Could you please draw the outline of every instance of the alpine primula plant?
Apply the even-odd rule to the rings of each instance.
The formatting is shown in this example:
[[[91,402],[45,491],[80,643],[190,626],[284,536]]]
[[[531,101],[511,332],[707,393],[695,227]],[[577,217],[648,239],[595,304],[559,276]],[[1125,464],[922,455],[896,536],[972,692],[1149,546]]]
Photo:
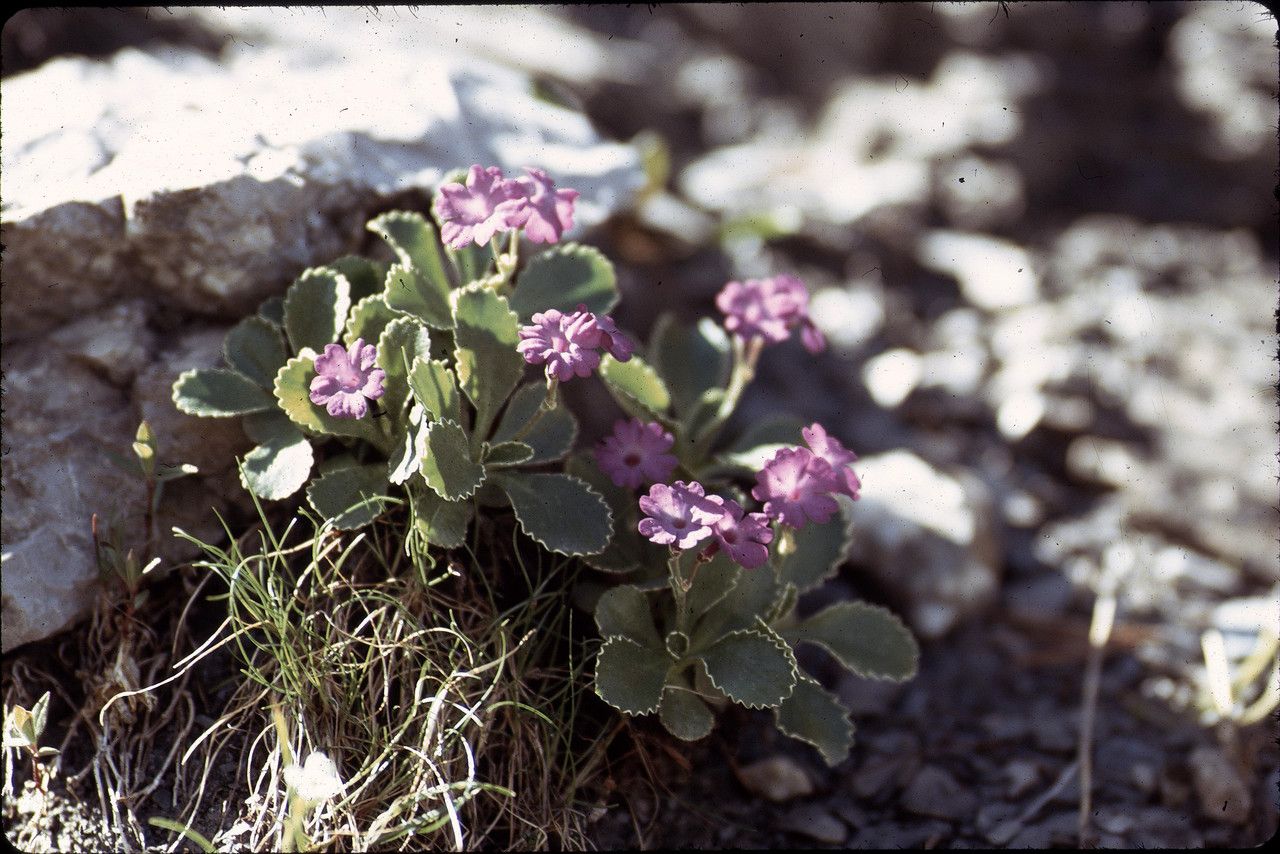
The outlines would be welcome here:
[[[595,664],[595,691],[628,716],[657,712],[663,726],[679,739],[696,740],[711,732],[715,709],[729,702],[773,710],[780,730],[815,746],[830,764],[847,757],[854,730],[837,698],[796,666],[795,645],[820,645],[852,671],[874,678],[905,680],[914,675],[918,653],[913,637],[889,611],[863,602],[842,602],[800,618],[796,600],[836,572],[850,543],[848,521],[859,492],[854,455],[822,427],[780,417],[726,442],[721,436],[767,348],[798,333],[802,346],[816,354],[826,343],[808,313],[808,291],[794,275],[727,283],[715,301],[723,317],[686,326],[664,315],[643,349],[608,314],[619,301],[614,268],[597,249],[560,240],[572,226],[577,195],[532,166],[519,178],[477,165],[441,184],[432,207],[435,221],[415,212],[386,212],[368,225],[389,247],[390,263],[352,256],[303,272],[287,291],[229,330],[224,343],[225,368],[187,371],[174,383],[174,404],[190,415],[239,418],[255,446],[239,464],[243,485],[260,498],[280,500],[304,490],[309,505],[335,529],[357,530],[401,505],[409,508],[407,537],[444,550],[463,546],[477,514],[511,513],[520,529],[547,551],[578,557],[615,581],[593,607],[602,642]],[[597,375],[626,416],[595,448],[574,451],[578,420],[560,401],[559,385]],[[530,244],[555,244],[522,259]]]

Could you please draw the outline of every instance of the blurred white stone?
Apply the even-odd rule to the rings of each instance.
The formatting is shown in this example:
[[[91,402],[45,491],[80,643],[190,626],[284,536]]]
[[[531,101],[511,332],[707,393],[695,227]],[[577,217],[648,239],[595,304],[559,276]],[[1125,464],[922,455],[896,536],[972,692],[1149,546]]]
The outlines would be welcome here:
[[[993,311],[1033,303],[1039,297],[1039,286],[1031,257],[1026,251],[1011,243],[982,235],[939,230],[928,233],[921,241],[917,256],[923,265],[955,277],[965,298],[978,307]]]
[[[602,141],[583,114],[538,99],[524,74],[476,61],[425,54],[411,43],[352,50],[336,20],[294,13],[315,35],[308,47],[237,52],[224,64],[172,50],[157,56],[126,49],[109,60],[61,59],[4,81],[0,111],[5,177],[3,204],[6,277],[3,323],[5,341],[32,335],[120,297],[161,295],[182,309],[233,316],[249,310],[304,269],[360,247],[365,221],[381,200],[409,189],[433,187],[446,171],[473,163],[496,164],[513,171],[526,164],[545,167],[561,186],[579,190],[574,235],[627,202],[644,181],[638,153],[630,146]],[[331,10],[339,20],[353,10]]]
[[[867,567],[902,608],[914,629],[927,638],[941,637],[959,623],[982,612],[994,600],[998,587],[1001,563],[991,497],[983,484],[970,474],[945,474],[908,451],[895,451],[860,459],[854,467],[862,482],[861,498],[854,504],[852,560]]]
[[[883,296],[879,289],[861,287],[833,288],[818,290],[811,298],[809,312],[814,322],[824,334],[833,349],[847,353],[869,341],[883,325],[885,316]]]
[[[863,367],[863,380],[872,399],[882,407],[890,409],[899,405],[919,383],[922,375],[922,360],[918,354],[903,347],[885,352],[868,360]]]

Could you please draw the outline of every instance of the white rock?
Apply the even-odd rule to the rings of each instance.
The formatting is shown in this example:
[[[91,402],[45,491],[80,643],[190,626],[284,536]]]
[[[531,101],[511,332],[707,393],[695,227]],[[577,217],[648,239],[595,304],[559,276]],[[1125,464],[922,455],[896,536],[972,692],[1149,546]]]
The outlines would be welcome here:
[[[808,773],[794,761],[782,754],[762,759],[741,768],[738,772],[739,781],[750,792],[774,802],[779,803],[806,796],[813,793],[814,785]]]
[[[955,277],[965,298],[977,307],[992,311],[1016,307],[1037,301],[1039,286],[1032,259],[1026,251],[1009,242],[981,235],[935,229],[923,237],[918,248],[918,258],[923,265]]]
[[[882,407],[891,409],[897,406],[910,395],[919,383],[923,372],[923,365],[920,356],[913,351],[903,348],[898,348],[879,354],[866,362],[863,367],[863,380],[872,399]]]
[[[6,129],[0,144],[6,166],[3,216],[6,248],[5,341],[27,337],[125,295],[152,296],[156,290],[181,308],[236,317],[295,277],[302,269],[361,247],[365,221],[378,202],[402,191],[432,187],[446,171],[478,162],[516,170],[525,164],[543,166],[561,185],[579,190],[576,233],[600,220],[644,183],[639,156],[632,147],[602,141],[582,114],[536,98],[525,75],[472,60],[449,60],[403,45],[399,49],[351,50],[334,20],[311,50],[236,53],[225,64],[172,51],[158,57],[127,49],[106,62],[65,58],[5,81],[0,119]]]
[[[983,611],[995,598],[1000,576],[1000,559],[994,528],[994,511],[988,491],[974,476],[944,474],[910,452],[900,450],[860,459],[854,466],[862,482],[861,499],[854,504],[852,560],[867,567],[899,603],[916,631],[928,638],[940,637],[960,622]]]

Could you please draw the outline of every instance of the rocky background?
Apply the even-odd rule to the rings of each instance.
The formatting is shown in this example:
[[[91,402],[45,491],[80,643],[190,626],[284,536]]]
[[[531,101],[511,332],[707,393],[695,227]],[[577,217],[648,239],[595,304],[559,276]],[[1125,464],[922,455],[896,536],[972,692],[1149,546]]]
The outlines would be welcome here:
[[[862,456],[857,548],[843,574],[814,599],[859,595],[896,606],[924,640],[921,675],[901,689],[849,678],[837,685],[860,729],[854,755],[831,771],[807,748],[775,736],[765,715],[737,714],[686,756],[666,758],[668,791],[622,789],[594,827],[598,847],[1044,847],[1077,844],[1081,684],[1096,593],[1115,592],[1120,612],[1104,664],[1094,734],[1092,841],[1109,847],[1255,845],[1276,832],[1276,717],[1243,729],[1217,723],[1207,699],[1200,633],[1217,628],[1234,663],[1280,622],[1276,509],[1277,21],[1254,3],[935,3],[377,9],[22,12],[4,27],[3,101],[4,650],[71,626],[94,595],[88,516],[130,507],[133,487],[103,461],[102,448],[125,450],[140,416],[156,426],[165,462],[195,462],[205,476],[182,484],[169,523],[210,534],[209,504],[234,511],[244,496],[224,461],[247,444],[234,426],[215,431],[173,413],[167,391],[178,370],[215,363],[224,328],[307,266],[365,246],[364,220],[383,209],[417,203],[442,172],[460,164],[537,162],[581,192],[585,234],[620,264],[623,324],[643,334],[662,309],[707,314],[726,279],[794,270],[807,281],[832,350],[816,362],[792,344],[770,350],[737,425],[783,409],[823,423]],[[820,657],[805,664],[832,686],[835,672]],[[606,430],[614,415],[602,407],[589,432]]]

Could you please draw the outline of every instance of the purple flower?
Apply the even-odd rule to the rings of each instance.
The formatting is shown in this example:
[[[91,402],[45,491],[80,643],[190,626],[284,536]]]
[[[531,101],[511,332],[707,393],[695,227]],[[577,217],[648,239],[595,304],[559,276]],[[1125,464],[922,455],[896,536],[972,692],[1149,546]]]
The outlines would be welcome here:
[[[658,545],[671,545],[678,549],[687,549],[713,535],[712,525],[725,513],[723,507],[705,496],[703,487],[697,482],[676,481],[673,485],[654,484],[647,495],[639,498],[639,507],[647,516],[639,521],[638,532]]]
[[[531,167],[524,167],[529,176],[513,180],[523,197],[504,203],[506,213],[513,221],[518,220],[529,240],[536,243],[555,243],[561,238],[562,234],[573,226],[574,205],[579,192],[569,189],[555,189],[555,183],[543,170]]]
[[[662,482],[670,476],[676,465],[676,458],[668,452],[674,445],[674,437],[656,422],[644,422],[637,418],[616,421],[613,434],[602,441],[596,448],[596,458],[601,469],[617,486],[635,489],[645,481]]]
[[[376,345],[367,344],[359,337],[344,350],[340,343],[327,344],[322,355],[316,356],[314,362],[317,375],[310,383],[310,399],[313,404],[326,406],[329,415],[340,418],[362,418],[368,410],[367,399],[376,400],[384,394],[385,371],[375,366]]]
[[[792,329],[797,326],[801,327],[801,341],[810,352],[818,353],[827,346],[824,338],[807,314],[808,292],[802,282],[794,276],[780,275],[767,279],[728,282],[715,299],[717,306],[726,317],[725,329],[743,339],[762,339],[768,343],[780,343],[789,337]]]
[[[839,489],[841,485],[835,471],[828,462],[806,448],[782,448],[767,462],[763,470],[757,474],[757,486],[752,489],[752,496],[764,503],[764,511],[766,515],[792,527],[800,528],[809,521],[821,524],[827,522],[838,509],[838,505],[830,493]]]
[[[727,512],[711,526],[718,542],[729,554],[731,558],[745,568],[754,570],[768,561],[768,544],[773,540],[773,533],[768,524],[768,517],[762,513],[745,514],[741,506],[735,501],[712,495],[707,499],[722,506]]]
[[[838,486],[835,490],[855,500],[859,498],[860,480],[849,465],[857,459],[856,455],[845,447],[836,439],[830,436],[819,423],[815,423],[801,431],[804,439],[814,454],[830,464],[837,478]]]
[[[532,315],[533,323],[518,330],[521,340],[516,347],[529,364],[546,364],[546,377],[563,382],[575,376],[587,377],[600,365],[599,349],[603,348],[620,361],[629,360],[634,345],[618,331],[612,319],[604,315],[598,316],[585,310],[585,305],[580,305],[578,311],[568,314],[552,309]]]
[[[435,211],[441,222],[441,236],[445,243],[455,249],[460,249],[474,242],[480,245],[487,244],[497,231],[518,228],[527,216],[523,211],[524,191],[516,181],[505,180],[499,167],[483,168],[474,164],[469,171],[465,186],[456,182],[440,186],[435,199]]]

